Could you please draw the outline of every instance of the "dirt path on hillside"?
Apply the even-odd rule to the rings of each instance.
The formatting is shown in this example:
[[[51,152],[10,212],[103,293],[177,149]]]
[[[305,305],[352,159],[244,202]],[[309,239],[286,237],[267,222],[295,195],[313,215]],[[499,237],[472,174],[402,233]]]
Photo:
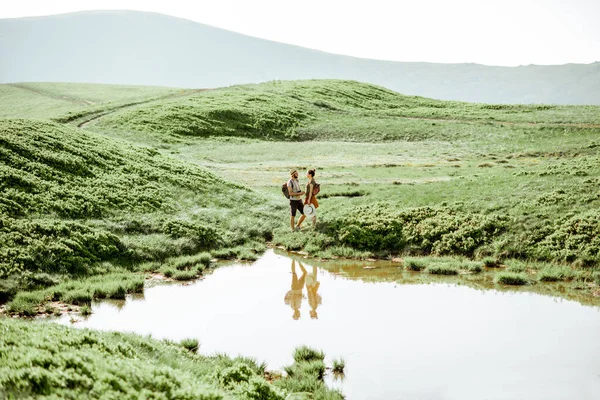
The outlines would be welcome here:
[[[192,95],[200,92],[212,90],[213,89],[196,89],[194,90],[187,90],[182,93],[176,93],[141,101],[125,104],[115,107],[111,109],[98,112],[91,112],[86,116],[80,117],[84,119],[77,122],[77,128],[83,128],[90,123],[105,116],[127,108],[162,100],[163,100]]]

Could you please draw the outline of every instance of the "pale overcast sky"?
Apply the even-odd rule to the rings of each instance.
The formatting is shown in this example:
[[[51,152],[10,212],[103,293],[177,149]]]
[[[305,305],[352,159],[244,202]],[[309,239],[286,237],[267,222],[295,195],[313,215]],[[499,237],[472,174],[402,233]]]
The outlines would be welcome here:
[[[473,62],[482,64],[511,66],[537,64],[589,63],[600,60],[600,0],[370,0],[366,1],[310,0],[295,1],[277,0],[185,0],[152,1],[124,0],[4,0],[0,10],[0,18],[8,18],[46,15],[88,10],[130,10],[151,11],[188,19],[253,36],[325,51],[359,57],[400,61],[457,62]]]

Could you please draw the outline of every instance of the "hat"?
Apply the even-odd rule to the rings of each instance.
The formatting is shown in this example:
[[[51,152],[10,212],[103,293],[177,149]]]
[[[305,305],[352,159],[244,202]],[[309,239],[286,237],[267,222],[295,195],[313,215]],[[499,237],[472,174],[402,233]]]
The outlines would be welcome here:
[[[304,206],[304,214],[305,216],[310,218],[316,216],[316,210],[313,204],[308,204]]]
[[[296,169],[292,169],[290,172],[290,175],[292,175],[298,171]]]

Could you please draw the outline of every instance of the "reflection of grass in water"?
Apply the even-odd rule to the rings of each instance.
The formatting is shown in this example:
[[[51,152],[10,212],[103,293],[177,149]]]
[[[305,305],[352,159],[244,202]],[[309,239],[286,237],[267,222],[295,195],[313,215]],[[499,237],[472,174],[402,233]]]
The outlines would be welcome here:
[[[564,278],[555,283],[545,281],[540,279],[541,271],[551,270],[552,264],[518,260],[504,260],[503,264],[507,268],[498,268],[482,269],[482,261],[473,261],[455,257],[405,257],[403,263],[384,261],[371,262],[367,264],[375,268],[364,269],[365,263],[354,260],[312,260],[311,264],[330,272],[351,279],[356,279],[368,282],[395,282],[399,284],[413,284],[450,283],[468,286],[479,290],[524,291],[574,300],[583,304],[596,306],[600,305],[600,297],[591,294],[600,289],[600,273],[592,270],[582,271],[572,271],[568,267],[558,268],[558,275]],[[503,277],[501,282],[497,282],[496,275],[509,272],[515,274],[524,285],[505,284]],[[457,270],[458,275],[438,275],[423,272],[428,267]],[[416,271],[406,265],[418,265],[421,271]]]
[[[342,358],[337,358],[339,359],[334,359],[332,362],[332,370],[334,374],[338,374],[339,375],[344,374],[345,364],[345,360]]]
[[[458,275],[458,269],[453,266],[445,264],[433,264],[425,268],[424,272],[429,274],[438,275]]]
[[[92,314],[92,312],[91,307],[86,304],[87,305],[83,305],[80,309],[80,314],[83,316],[88,316]]]
[[[108,273],[110,274],[96,276],[84,279],[68,281],[43,289],[30,292],[19,292],[8,305],[7,309],[10,313],[28,316],[35,315],[39,307],[48,301],[58,301],[70,304],[89,304],[94,299],[124,299],[127,293],[138,293],[143,291],[144,283],[144,277],[140,275],[128,273]]]

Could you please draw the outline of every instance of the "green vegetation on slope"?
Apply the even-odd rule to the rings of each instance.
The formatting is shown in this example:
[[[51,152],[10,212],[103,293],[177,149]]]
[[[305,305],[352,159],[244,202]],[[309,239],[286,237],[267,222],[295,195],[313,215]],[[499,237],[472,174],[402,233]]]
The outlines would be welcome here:
[[[456,139],[470,134],[474,124],[485,122],[480,128],[493,132],[503,128],[500,123],[518,124],[520,128],[528,124],[574,124],[579,125],[600,124],[599,108],[594,106],[498,105],[476,104],[435,100],[413,96],[405,96],[380,87],[351,81],[314,80],[310,81],[273,82],[257,85],[235,86],[145,105],[107,116],[99,124],[99,129],[150,133],[164,139],[166,134],[177,137],[193,136],[197,137],[236,136],[274,140],[323,140],[327,139],[365,141],[400,140],[421,140],[431,138]],[[442,125],[434,124],[437,119]],[[427,125],[422,123],[431,120]]]
[[[209,357],[199,355],[189,350],[190,340],[178,344],[124,333],[106,333],[68,328],[54,324],[44,323],[33,323],[4,319],[0,320],[0,398],[31,398],[92,399],[108,398],[129,399],[149,398],[164,399],[249,399],[282,400],[298,392],[310,393],[316,399],[341,399],[342,395],[324,386],[322,373],[306,368],[306,362],[298,361],[290,368],[303,372],[293,376],[278,379],[270,384],[265,378],[265,366],[251,359],[239,357],[234,359],[221,355]]]
[[[144,274],[151,271],[182,280],[193,279],[203,272],[213,257],[255,259],[269,241],[325,258],[406,255],[437,256],[406,262],[412,279],[467,281],[497,277],[495,285],[547,282],[580,301],[598,293],[600,254],[600,196],[599,107],[505,106],[445,102],[401,95],[371,85],[341,81],[299,81],[240,86],[162,99],[147,97],[143,89],[132,95],[133,104],[109,104],[113,88],[100,89],[98,109],[80,105],[76,99],[94,98],[62,85],[46,86],[48,101],[44,109],[14,111],[14,116],[47,120],[0,119],[0,301],[11,314],[28,315],[57,313],[55,301],[81,306],[81,313],[89,312],[91,299],[118,298],[143,290]],[[0,361],[9,361],[9,368],[0,371],[0,386],[20,395],[75,397],[95,392],[84,378],[91,370],[102,384],[98,391],[136,397],[145,387],[158,395],[191,397],[213,392],[245,398],[278,398],[277,390],[320,393],[317,398],[328,398],[321,380],[324,369],[322,359],[307,359],[286,369],[292,380],[278,380],[274,388],[255,376],[263,373],[251,365],[227,364],[226,371],[206,379],[194,372],[207,362],[214,367],[230,361],[200,361],[190,351],[126,335],[82,333],[0,320]],[[322,189],[317,230],[289,233],[286,201],[278,191],[290,168],[304,168],[315,165]],[[66,359],[51,357],[64,348],[61,337],[78,339]],[[118,368],[106,367],[114,357],[120,369],[140,378],[122,383]],[[482,263],[503,266],[497,274],[482,273]],[[134,347],[131,358],[119,350],[117,340]],[[25,365],[10,349],[22,345]],[[66,126],[95,119],[83,129]],[[74,108],[54,101],[65,95]],[[176,374],[176,383],[156,384]],[[90,369],[79,372],[79,356]],[[440,255],[465,257],[440,262]],[[190,366],[181,360],[193,357]]]
[[[260,158],[262,167],[252,173],[259,185],[285,178],[285,171],[296,164],[322,167],[323,178],[330,188],[332,206],[321,221],[320,236],[279,235],[277,240],[291,248],[307,247],[314,251],[343,246],[370,252],[414,252],[420,254],[450,254],[525,258],[590,265],[600,262],[600,248],[596,242],[596,209],[600,200],[594,193],[599,181],[597,133],[600,129],[600,107],[537,105],[492,105],[442,101],[402,95],[372,85],[343,81],[294,81],[232,87],[117,112],[101,120],[93,129],[119,136],[118,129],[139,133],[132,138],[142,141],[163,141],[163,147],[189,160],[219,169],[231,179]],[[394,141],[391,145],[347,144],[332,140],[351,140],[359,142]],[[319,139],[305,144],[284,144],[290,140]],[[209,138],[195,142],[186,136]],[[326,189],[321,198],[330,197]],[[180,143],[171,143],[174,136]]]
[[[187,92],[180,89],[160,87],[112,85],[69,83],[16,83],[0,85],[0,118],[24,118],[47,119],[53,118],[62,119],[72,118],[76,115],[83,115],[120,107],[127,104],[141,102]]]
[[[401,95],[382,88],[354,81],[314,81],[274,82],[212,90],[113,110],[85,127],[95,135],[50,124],[29,128],[30,142],[21,137],[5,150],[7,191],[1,203],[8,227],[4,231],[31,238],[32,243],[22,240],[3,259],[19,260],[10,267],[49,273],[92,274],[98,261],[116,263],[160,260],[210,249],[217,256],[256,257],[240,247],[264,248],[253,239],[269,240],[275,228],[275,243],[321,256],[353,256],[403,254],[459,255],[477,258],[524,259],[570,264],[577,268],[594,268],[600,261],[597,226],[600,198],[594,194],[600,178],[597,137],[600,115],[597,107],[485,105],[443,101]],[[290,167],[318,166],[318,180],[323,181],[322,207],[316,234],[289,234],[285,225],[285,202],[276,191]],[[64,242],[60,234],[47,235],[48,226],[60,226],[62,231],[77,232],[77,263],[59,262],[60,268],[47,266],[56,262],[56,252],[46,255],[49,241]],[[13,162],[37,147],[41,152],[42,167],[25,163],[15,172]],[[193,278],[196,268],[179,269],[165,264],[160,271],[179,280]],[[246,187],[264,189],[264,196],[224,182],[192,164],[198,164]],[[56,128],[51,144],[45,144],[33,132]],[[66,138],[64,152],[46,156],[60,138]],[[5,121],[15,133],[25,121]],[[142,144],[142,148],[124,144],[123,138]],[[64,172],[48,174],[50,167]],[[281,201],[278,206],[271,200],[273,195]],[[103,245],[94,248],[94,237]],[[118,138],[117,143],[100,136]]]
[[[25,273],[52,274],[58,280],[137,268],[135,263],[157,260],[222,248],[232,248],[270,237],[273,225],[272,219],[260,217],[273,213],[268,203],[252,205],[260,196],[240,186],[223,181],[204,169],[160,155],[155,149],[137,147],[51,122],[20,120],[0,120],[0,277],[15,284],[4,284],[0,291],[4,299],[13,297],[20,286],[25,288]],[[252,213],[242,212],[250,208]]]

